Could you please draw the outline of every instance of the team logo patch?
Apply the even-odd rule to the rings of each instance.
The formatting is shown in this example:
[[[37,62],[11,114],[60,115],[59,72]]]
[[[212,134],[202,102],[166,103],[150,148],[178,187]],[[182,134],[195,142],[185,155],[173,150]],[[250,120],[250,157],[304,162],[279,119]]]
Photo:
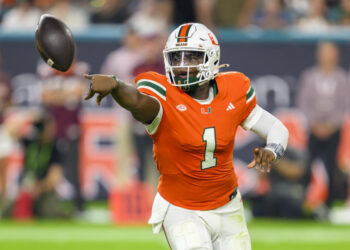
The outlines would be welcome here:
[[[187,110],[187,108],[184,104],[180,104],[176,106],[177,109],[182,112]]]
[[[204,114],[210,114],[211,112],[211,107],[206,107],[208,108],[202,107],[201,109],[201,113]]]

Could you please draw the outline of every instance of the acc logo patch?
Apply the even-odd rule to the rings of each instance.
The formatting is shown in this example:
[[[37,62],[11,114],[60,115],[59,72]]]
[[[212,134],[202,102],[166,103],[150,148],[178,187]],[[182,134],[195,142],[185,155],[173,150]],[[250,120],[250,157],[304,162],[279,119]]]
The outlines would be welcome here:
[[[177,109],[182,112],[187,110],[187,108],[184,104],[180,104],[176,106]]]

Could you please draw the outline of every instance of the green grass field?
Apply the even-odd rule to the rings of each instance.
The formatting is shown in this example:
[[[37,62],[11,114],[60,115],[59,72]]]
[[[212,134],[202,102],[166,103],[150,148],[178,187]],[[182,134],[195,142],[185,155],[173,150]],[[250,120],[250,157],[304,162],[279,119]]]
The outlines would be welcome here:
[[[153,235],[150,226],[118,226],[107,224],[93,224],[80,222],[66,221],[44,221],[26,222],[0,221],[0,249],[9,250],[89,250],[97,249],[108,250],[132,250],[136,249],[149,250],[164,250],[169,248],[163,235]],[[333,225],[326,223],[319,223],[311,221],[292,221],[270,220],[253,220],[248,225],[252,240],[252,248],[255,250],[307,250],[350,250],[350,226],[338,225]]]

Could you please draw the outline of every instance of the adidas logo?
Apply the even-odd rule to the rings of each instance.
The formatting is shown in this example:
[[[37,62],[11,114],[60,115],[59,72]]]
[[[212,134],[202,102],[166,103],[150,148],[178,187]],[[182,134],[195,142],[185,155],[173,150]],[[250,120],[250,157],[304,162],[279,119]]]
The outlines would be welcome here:
[[[230,102],[227,108],[226,107],[226,111],[232,110],[235,109],[235,106]]]

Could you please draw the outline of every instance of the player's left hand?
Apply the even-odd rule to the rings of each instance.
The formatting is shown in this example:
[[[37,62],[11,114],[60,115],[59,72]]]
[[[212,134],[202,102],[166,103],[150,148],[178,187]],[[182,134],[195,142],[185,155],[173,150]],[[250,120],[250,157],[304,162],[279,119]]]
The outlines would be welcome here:
[[[269,150],[262,148],[254,148],[254,160],[246,167],[251,168],[255,167],[258,170],[262,172],[265,172],[269,173],[271,168],[271,164],[275,159],[275,155]]]

